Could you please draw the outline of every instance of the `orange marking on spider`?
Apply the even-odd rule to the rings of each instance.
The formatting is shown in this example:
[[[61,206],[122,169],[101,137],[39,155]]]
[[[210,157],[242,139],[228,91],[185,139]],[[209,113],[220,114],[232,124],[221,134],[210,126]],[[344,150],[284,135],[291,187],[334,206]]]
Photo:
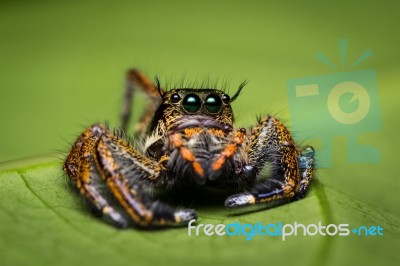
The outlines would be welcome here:
[[[198,128],[188,128],[184,129],[184,134],[187,138],[191,138],[193,135],[198,134],[200,133],[202,129],[197,127]]]
[[[223,157],[219,157],[212,165],[212,169],[216,171],[220,169],[225,162],[225,158],[226,158],[224,155]]]
[[[182,154],[183,159],[187,160],[185,161],[193,162],[195,159],[194,155],[192,154],[190,150],[184,147],[181,147],[180,150],[181,156]]]
[[[220,169],[221,169],[222,165],[225,163],[226,159],[232,157],[236,152],[238,148],[244,141],[245,134],[245,130],[238,130],[233,138],[233,143],[228,144],[225,148],[221,153],[219,158],[212,164],[212,169],[216,171]]]
[[[193,162],[192,165],[195,172],[200,176],[204,176],[204,171],[200,164],[197,162]]]
[[[237,145],[233,144],[228,144],[225,149],[222,153],[225,157],[230,157],[235,153],[237,149]]]
[[[182,146],[183,146],[183,144],[180,134],[176,133],[170,136],[170,140],[172,145],[178,148]]]
[[[152,219],[152,214],[144,205],[137,201],[135,206],[130,205],[128,201],[133,195],[129,195],[128,188],[123,184],[121,184],[117,177],[111,177],[107,179],[107,184],[110,189],[114,194],[116,198],[119,202],[124,208],[130,217],[140,225],[145,225],[149,223]],[[114,181],[113,178],[117,178]]]
[[[183,159],[189,162],[192,162],[192,166],[196,174],[200,176],[204,176],[204,171],[201,165],[197,162],[194,160],[196,159],[192,152],[187,148],[182,146],[184,145],[183,144],[182,139],[180,134],[176,133],[177,134],[173,134],[170,138],[172,146],[173,145],[177,148],[178,148],[181,155]],[[192,131],[187,131],[190,132],[194,132]]]
[[[208,130],[208,132],[215,136],[220,137],[224,137],[225,134],[224,133],[222,130],[218,129],[216,129],[212,128]]]

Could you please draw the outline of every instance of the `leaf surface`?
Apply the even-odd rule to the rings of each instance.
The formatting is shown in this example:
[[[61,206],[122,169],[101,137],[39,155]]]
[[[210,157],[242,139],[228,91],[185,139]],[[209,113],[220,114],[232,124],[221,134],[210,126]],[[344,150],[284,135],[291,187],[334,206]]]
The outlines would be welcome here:
[[[202,231],[199,236],[195,236],[195,230],[189,237],[187,227],[155,231],[119,230],[112,227],[92,216],[77,194],[67,186],[66,179],[62,172],[60,162],[50,158],[37,158],[33,160],[26,160],[0,164],[0,265],[120,265],[124,264],[143,265],[204,265],[211,262],[223,265],[233,265],[251,262],[258,265],[288,264],[307,265],[369,264],[396,265],[400,258],[397,251],[400,246],[399,217],[373,208],[367,204],[356,200],[347,195],[326,186],[317,179],[314,183],[312,190],[305,199],[272,209],[235,216],[228,214],[222,206],[208,206],[198,209],[199,218],[197,224],[228,224],[236,222],[253,224],[260,222],[264,225],[281,222],[286,223],[318,224],[319,221],[324,225],[346,223],[352,227],[380,225],[383,229],[383,236],[358,236],[352,233],[348,236],[288,236],[284,242],[281,237],[263,236],[257,235],[247,241],[245,236],[206,236]]]

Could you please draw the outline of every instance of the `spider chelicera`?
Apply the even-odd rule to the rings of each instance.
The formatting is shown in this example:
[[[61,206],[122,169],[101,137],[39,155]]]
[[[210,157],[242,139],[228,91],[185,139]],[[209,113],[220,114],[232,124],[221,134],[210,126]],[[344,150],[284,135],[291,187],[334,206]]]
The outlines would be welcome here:
[[[247,131],[243,128],[235,128],[231,104],[239,95],[244,85],[240,86],[236,93],[231,97],[223,91],[215,89],[176,88],[166,91],[161,88],[158,81],[155,85],[138,70],[129,70],[127,76],[127,86],[122,114],[121,130],[115,133],[102,124],[95,124],[87,129],[78,137],[64,163],[64,170],[81,195],[109,222],[121,228],[131,225],[143,228],[186,224],[197,217],[195,210],[174,208],[155,197],[153,191],[162,190],[171,193],[179,188],[210,187],[233,193],[225,200],[225,207],[230,209],[265,203],[277,205],[304,197],[314,174],[314,151],[312,147],[299,148],[286,128],[277,118],[267,115],[258,119],[258,123]],[[152,101],[137,125],[137,139],[145,140],[141,149],[134,148],[121,132],[126,131],[131,112],[134,90],[140,88],[146,93]],[[262,176],[267,165],[270,169],[268,179]]]

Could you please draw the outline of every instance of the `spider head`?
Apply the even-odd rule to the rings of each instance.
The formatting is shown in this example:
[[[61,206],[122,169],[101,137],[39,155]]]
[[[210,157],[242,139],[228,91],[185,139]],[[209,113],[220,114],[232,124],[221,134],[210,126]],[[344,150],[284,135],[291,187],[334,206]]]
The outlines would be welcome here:
[[[226,132],[233,130],[234,116],[231,106],[231,103],[237,98],[241,90],[245,84],[243,83],[235,94],[231,97],[223,91],[214,89],[197,89],[183,88],[173,89],[161,95],[162,101],[158,109],[155,114],[150,130],[154,130],[161,122],[165,127],[167,131],[173,131],[191,127],[213,127],[221,129]]]

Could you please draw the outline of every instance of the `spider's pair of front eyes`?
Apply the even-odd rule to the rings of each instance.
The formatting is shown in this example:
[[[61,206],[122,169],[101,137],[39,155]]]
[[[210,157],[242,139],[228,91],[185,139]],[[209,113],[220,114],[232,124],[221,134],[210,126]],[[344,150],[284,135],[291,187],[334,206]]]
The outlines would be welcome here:
[[[207,111],[212,114],[218,113],[221,110],[223,103],[228,104],[230,100],[230,98],[227,94],[223,94],[221,98],[218,94],[209,94],[204,101],[204,106]],[[192,94],[188,94],[183,98],[182,103],[184,110],[190,113],[195,113],[201,109],[203,102],[200,97],[196,94],[190,93]],[[171,97],[171,103],[177,103],[181,100],[181,96],[175,92]]]

